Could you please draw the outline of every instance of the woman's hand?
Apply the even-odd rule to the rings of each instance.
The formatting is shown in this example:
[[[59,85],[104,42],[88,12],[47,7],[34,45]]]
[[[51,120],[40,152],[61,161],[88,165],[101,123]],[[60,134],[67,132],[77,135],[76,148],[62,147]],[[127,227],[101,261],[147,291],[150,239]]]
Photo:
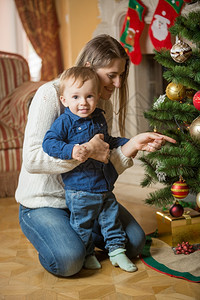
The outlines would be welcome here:
[[[137,153],[139,150],[151,152],[161,149],[162,145],[164,145],[166,141],[171,143],[175,143],[177,142],[173,139],[167,136],[160,134],[152,132],[145,132],[147,133],[142,133],[137,135],[133,138],[132,138],[124,145],[123,145],[121,149],[123,154],[128,157],[135,157]]]
[[[89,152],[89,157],[102,162],[104,163],[108,163],[110,150],[109,149],[109,143],[108,145],[105,141],[104,143],[104,135],[102,134],[96,134],[90,141],[84,144],[84,145],[87,149]]]

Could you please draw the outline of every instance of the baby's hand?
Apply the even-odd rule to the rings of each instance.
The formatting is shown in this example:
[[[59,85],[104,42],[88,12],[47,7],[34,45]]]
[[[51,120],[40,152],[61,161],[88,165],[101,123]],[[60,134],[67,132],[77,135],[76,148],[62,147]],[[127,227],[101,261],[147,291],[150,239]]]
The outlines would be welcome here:
[[[87,148],[83,145],[75,145],[72,151],[72,158],[81,162],[85,162],[89,157],[89,150],[87,150]]]

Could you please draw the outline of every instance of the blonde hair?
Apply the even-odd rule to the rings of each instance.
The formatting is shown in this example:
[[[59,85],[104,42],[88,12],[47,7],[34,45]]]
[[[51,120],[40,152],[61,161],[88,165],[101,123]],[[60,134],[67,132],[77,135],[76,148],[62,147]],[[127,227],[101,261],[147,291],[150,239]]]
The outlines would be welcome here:
[[[83,66],[76,66],[68,69],[63,72],[60,77],[60,85],[59,87],[60,95],[64,95],[63,94],[65,87],[65,81],[71,78],[75,79],[74,80],[73,84],[77,81],[79,82],[79,86],[77,87],[81,87],[87,80],[94,79],[96,86],[98,95],[99,94],[101,88],[99,78],[97,74],[92,68]]]
[[[118,114],[119,114],[118,122],[121,135],[124,135],[125,128],[126,108],[126,104],[128,97],[128,91],[127,76],[128,78],[130,60],[125,50],[119,42],[114,38],[106,34],[102,34],[97,36],[91,40],[84,46],[77,59],[76,64],[78,66],[84,66],[88,63],[90,63],[91,67],[95,70],[106,67],[110,64],[112,60],[117,58],[124,59],[126,62],[125,67],[125,71],[122,78],[121,86],[118,90],[119,104],[119,110]]]

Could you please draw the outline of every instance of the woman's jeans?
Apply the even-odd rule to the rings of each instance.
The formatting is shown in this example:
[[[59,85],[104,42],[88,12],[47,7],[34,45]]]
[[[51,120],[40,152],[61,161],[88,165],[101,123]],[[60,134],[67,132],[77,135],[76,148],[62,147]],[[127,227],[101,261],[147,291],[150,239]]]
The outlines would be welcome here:
[[[23,232],[39,253],[39,259],[43,267],[54,275],[67,277],[75,274],[80,271],[83,265],[86,253],[84,245],[79,237],[75,232],[70,225],[70,214],[68,209],[63,209],[46,207],[42,208],[32,209],[26,208],[20,205],[19,216],[20,225]],[[124,207],[119,204],[119,218],[126,233],[128,240],[126,247],[127,251],[126,253],[129,258],[134,258],[140,253],[144,246],[145,242],[145,233],[133,217]],[[92,235],[95,246],[101,249],[105,249],[105,243],[97,220],[94,225]]]
[[[65,193],[67,206],[71,212],[70,217],[70,222],[71,226],[77,233],[80,237],[84,244],[86,248],[86,256],[94,254],[94,245],[92,237],[92,232],[94,225],[95,220],[98,220],[105,243],[105,249],[111,252],[119,248],[125,248],[126,242],[126,234],[119,219],[119,206],[114,194],[111,191],[103,193],[93,193],[85,191],[66,190]]]

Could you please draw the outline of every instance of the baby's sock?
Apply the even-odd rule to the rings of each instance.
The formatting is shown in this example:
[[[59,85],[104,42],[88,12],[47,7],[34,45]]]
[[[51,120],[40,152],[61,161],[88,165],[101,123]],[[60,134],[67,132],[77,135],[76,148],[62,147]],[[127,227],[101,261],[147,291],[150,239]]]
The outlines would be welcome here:
[[[86,257],[85,260],[84,264],[84,268],[89,269],[100,269],[101,267],[101,265],[97,259],[95,255],[90,255]]]
[[[122,248],[119,248],[109,253],[111,263],[115,266],[119,266],[122,269],[128,272],[133,272],[137,271],[137,268],[125,254],[124,252],[126,251],[126,250]]]

